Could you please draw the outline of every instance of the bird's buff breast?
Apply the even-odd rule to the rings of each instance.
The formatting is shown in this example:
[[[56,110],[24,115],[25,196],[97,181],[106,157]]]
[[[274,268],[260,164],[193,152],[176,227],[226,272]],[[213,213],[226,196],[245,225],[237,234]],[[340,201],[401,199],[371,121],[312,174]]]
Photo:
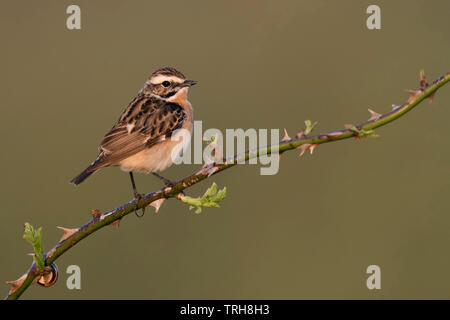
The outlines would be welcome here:
[[[168,167],[173,164],[172,156],[172,152],[173,148],[178,144],[169,140],[169,141],[161,143],[149,149],[144,150],[134,155],[123,160],[119,164],[122,170],[126,171],[145,172],[153,172],[165,170]]]

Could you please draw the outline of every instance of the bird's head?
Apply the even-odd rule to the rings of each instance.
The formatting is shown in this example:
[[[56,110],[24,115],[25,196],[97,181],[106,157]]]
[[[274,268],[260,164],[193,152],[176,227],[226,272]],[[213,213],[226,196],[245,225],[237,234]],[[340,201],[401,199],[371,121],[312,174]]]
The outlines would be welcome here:
[[[144,94],[150,94],[158,97],[164,99],[170,100],[174,98],[178,95],[187,93],[189,87],[196,84],[196,81],[190,80],[186,80],[185,76],[182,73],[175,69],[170,67],[165,67],[155,71],[150,77],[147,81],[142,90]]]

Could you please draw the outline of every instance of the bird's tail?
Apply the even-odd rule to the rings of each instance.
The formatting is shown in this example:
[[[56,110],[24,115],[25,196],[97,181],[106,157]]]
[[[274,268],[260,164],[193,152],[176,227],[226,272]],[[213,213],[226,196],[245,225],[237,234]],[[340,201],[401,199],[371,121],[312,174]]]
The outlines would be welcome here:
[[[71,184],[77,185],[81,183],[100,168],[97,167],[97,168],[92,164],[79,174],[70,181]]]
[[[100,153],[94,162],[93,162],[83,171],[71,180],[70,183],[77,185],[81,183],[86,179],[92,174],[103,167],[107,166],[108,164],[104,161],[105,159],[104,154]]]

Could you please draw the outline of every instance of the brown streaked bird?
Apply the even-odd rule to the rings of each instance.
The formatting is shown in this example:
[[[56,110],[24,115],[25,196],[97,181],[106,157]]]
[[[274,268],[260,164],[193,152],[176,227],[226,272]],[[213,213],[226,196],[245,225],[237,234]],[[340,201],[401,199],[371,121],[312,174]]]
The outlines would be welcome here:
[[[119,119],[109,132],[104,137],[99,148],[99,154],[95,161],[88,166],[84,171],[71,180],[73,184],[78,185],[99,169],[109,166],[120,166],[122,170],[129,172],[135,198],[139,200],[141,196],[137,191],[134,179],[133,172],[140,172],[151,173],[163,180],[166,185],[171,185],[170,181],[159,175],[155,172],[164,170],[173,163],[173,149],[181,144],[178,138],[171,139],[172,135],[179,129],[188,130],[191,134],[193,125],[193,108],[187,98],[188,88],[197,83],[192,80],[186,80],[182,73],[171,67],[164,67],[154,72],[146,82],[143,87],[122,113]],[[182,140],[183,147],[190,141]]]

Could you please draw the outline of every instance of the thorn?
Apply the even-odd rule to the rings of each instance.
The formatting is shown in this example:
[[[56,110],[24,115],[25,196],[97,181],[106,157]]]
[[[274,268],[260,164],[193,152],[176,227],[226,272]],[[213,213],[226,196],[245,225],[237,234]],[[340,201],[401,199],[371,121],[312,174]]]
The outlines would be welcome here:
[[[205,174],[209,177],[217,171],[220,169],[213,164],[215,163],[209,163],[209,164],[202,165],[204,166],[197,172],[201,174]]]
[[[297,133],[296,136],[296,138],[302,138],[306,137],[304,128],[302,131]]]
[[[9,292],[9,295],[13,294],[23,283],[27,277],[28,274],[26,273],[19,278],[19,279],[12,281],[6,281],[7,286],[8,285],[11,285],[12,287]]]
[[[412,103],[420,94],[422,94],[423,91],[419,90],[407,90],[407,92],[408,92],[410,96],[407,101],[408,103]]]
[[[155,208],[155,212],[158,213],[159,209],[166,199],[165,198],[161,198],[159,199],[154,201],[149,204],[149,206],[151,206]],[[178,198],[178,195],[177,196]]]
[[[400,106],[393,104],[392,105],[392,111],[394,111],[398,109],[399,107],[400,109]]]
[[[423,91],[426,87],[428,87],[428,83],[425,76],[425,74],[423,68],[420,72],[420,86]]]
[[[91,215],[92,215],[94,219],[98,219],[103,213],[100,210],[96,209],[92,209],[91,211]]]
[[[297,148],[301,149],[301,153],[299,154],[299,158],[300,157],[310,148],[311,144],[303,144],[301,145]]]
[[[284,127],[284,136],[282,140],[280,141],[285,142],[291,140],[291,138],[288,134],[286,129]]]
[[[116,229],[118,229],[121,221],[121,219],[117,219],[110,223],[112,226],[116,227]]]
[[[374,111],[369,108],[368,110],[371,116],[368,120],[369,121],[375,121],[382,117],[382,115]]]
[[[214,166],[212,169],[208,170],[208,177],[209,177],[214,173],[219,170],[219,168]]]
[[[28,256],[35,257],[36,256],[35,253],[27,253]]]
[[[301,153],[299,155],[300,158],[307,150],[309,150],[311,155],[312,155],[315,149],[318,145],[319,144],[302,144],[301,146],[297,147],[297,149],[301,149]]]
[[[78,228],[73,229],[69,228],[65,228],[63,227],[57,226],[57,228],[63,231],[63,234],[59,242],[61,242],[65,240],[71,236],[79,230]]]
[[[430,99],[430,103],[432,103],[433,100],[436,92],[432,93],[428,98]]]

